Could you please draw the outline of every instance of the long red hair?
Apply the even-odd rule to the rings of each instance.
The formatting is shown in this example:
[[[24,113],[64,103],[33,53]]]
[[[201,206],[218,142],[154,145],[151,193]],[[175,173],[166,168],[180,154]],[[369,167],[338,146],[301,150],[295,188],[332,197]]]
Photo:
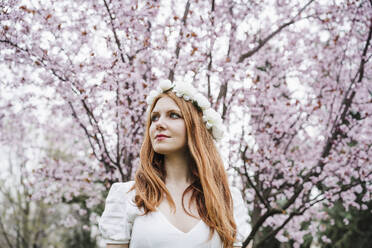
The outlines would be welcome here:
[[[165,196],[173,210],[176,208],[171,196],[165,185],[166,172],[164,166],[164,156],[155,152],[152,146],[149,134],[149,130],[151,123],[150,115],[157,102],[161,97],[166,96],[170,97],[179,107],[185,122],[188,148],[192,159],[192,163],[190,167],[191,174],[195,180],[184,192],[182,198],[182,206],[186,213],[192,216],[185,208],[183,200],[186,193],[192,190],[191,201],[195,200],[200,218],[210,227],[210,239],[216,229],[222,241],[225,248],[231,248],[236,237],[236,225],[233,216],[233,203],[223,162],[215,145],[211,134],[206,127],[202,119],[202,113],[192,102],[183,100],[175,95],[172,91],[168,91],[159,95],[150,107],[147,118],[145,135],[140,154],[140,165],[135,176],[135,183],[133,187],[136,191],[135,203],[138,207],[143,209],[145,214],[155,211]]]

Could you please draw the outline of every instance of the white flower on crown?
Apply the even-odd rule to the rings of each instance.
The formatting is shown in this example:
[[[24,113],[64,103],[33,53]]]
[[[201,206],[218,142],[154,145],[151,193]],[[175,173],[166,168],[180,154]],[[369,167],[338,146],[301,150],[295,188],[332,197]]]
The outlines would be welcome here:
[[[148,105],[147,112],[149,112],[150,108],[154,101],[156,97],[162,93],[171,89],[178,97],[182,98],[187,101],[193,101],[202,110],[203,114],[203,121],[205,122],[207,129],[211,130],[213,136],[216,140],[220,140],[223,136],[225,129],[221,116],[215,110],[211,108],[211,105],[206,97],[200,93],[193,87],[191,83],[184,82],[184,81],[173,84],[169,80],[161,81],[157,90],[152,90],[147,97],[146,101]]]
[[[159,87],[161,91],[162,92],[166,91],[173,87],[174,86],[170,80],[163,80],[165,81],[161,81],[159,85]]]
[[[214,138],[217,140],[223,139],[222,138],[225,131],[225,128],[223,124],[223,121],[219,113],[217,113],[214,109],[210,108],[203,110],[203,120],[206,124],[207,129],[212,129],[212,133]]]
[[[198,104],[199,107],[203,110],[205,110],[211,107],[211,105],[207,98],[203,95],[201,93],[197,93],[194,98],[194,99]]]
[[[149,95],[147,96],[146,101],[148,105],[152,105],[154,101],[154,100],[159,94],[159,92],[155,90],[151,90],[153,91],[150,91]]]
[[[163,80],[165,81],[161,81],[157,90],[154,90],[150,91],[149,95],[147,96],[146,101],[148,105],[152,105],[152,104],[157,96],[163,92],[168,90],[172,88],[174,85],[168,80]]]
[[[193,100],[194,100],[194,96],[197,94],[197,90],[189,83],[185,82],[180,81],[182,82],[177,82],[177,83],[173,89],[173,90],[176,94],[179,97],[183,97],[186,101]]]
[[[214,110],[215,109],[210,108],[203,111],[203,121],[206,122],[206,123],[208,129],[212,127],[212,126],[216,126],[221,125],[223,124],[221,116]]]
[[[212,127],[212,134],[214,138],[218,141],[222,139],[225,132],[225,126],[221,124],[222,125],[216,125]]]
[[[214,109],[210,108],[209,108],[204,111],[203,112],[204,116],[206,117],[206,121],[210,122],[212,124],[218,124],[222,123],[222,121],[221,117]]]

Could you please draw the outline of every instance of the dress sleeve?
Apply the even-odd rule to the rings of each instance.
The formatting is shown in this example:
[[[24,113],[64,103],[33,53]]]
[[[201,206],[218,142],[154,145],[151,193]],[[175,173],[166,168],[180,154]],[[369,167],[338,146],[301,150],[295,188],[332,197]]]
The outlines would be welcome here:
[[[111,187],[108,195],[106,199],[105,208],[103,213],[99,221],[99,229],[101,233],[107,244],[128,244],[130,240],[132,227],[133,223],[133,216],[131,216],[131,208],[133,208],[133,204],[131,204],[132,196],[135,191],[128,192],[132,185],[133,185],[133,181],[129,182],[123,183],[114,183]]]
[[[248,236],[251,230],[251,227],[249,223],[250,222],[250,218],[248,214],[248,211],[243,200],[241,193],[236,187],[230,187],[233,201],[234,219],[237,226],[237,232],[236,241],[234,242],[234,246],[242,246],[242,244]]]

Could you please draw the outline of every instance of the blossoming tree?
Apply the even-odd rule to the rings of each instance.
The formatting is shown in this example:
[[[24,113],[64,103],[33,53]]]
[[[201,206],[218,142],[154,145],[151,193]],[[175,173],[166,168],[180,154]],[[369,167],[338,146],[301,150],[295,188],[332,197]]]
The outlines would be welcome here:
[[[42,121],[38,118],[22,118],[14,112],[15,105],[5,101],[0,102],[0,122],[11,119],[20,122],[34,122],[48,132],[48,138],[54,144],[64,144],[63,156],[46,157],[34,174],[42,177],[34,183],[36,197],[45,197],[51,201],[65,200],[69,202],[80,194],[87,194],[87,207],[96,206],[103,198],[95,192],[117,180],[125,181],[131,179],[138,161],[138,154],[143,133],[146,94],[162,79],[179,80],[192,80],[222,115],[230,135],[222,141],[221,149],[229,149],[228,157],[229,167],[238,177],[252,216],[252,229],[244,245],[253,240],[256,247],[262,247],[272,236],[281,242],[293,241],[297,248],[302,242],[305,234],[317,234],[317,221],[327,217],[321,207],[341,199],[347,207],[366,208],[354,202],[356,195],[364,195],[364,201],[369,200],[372,189],[371,140],[371,112],[372,101],[371,68],[372,2],[368,1],[254,1],[190,1],[171,1],[28,1],[8,0],[1,3],[0,40],[3,89],[19,93],[19,104],[35,109],[32,99],[41,99],[51,117]],[[306,229],[301,225],[306,222],[311,222]],[[4,135],[2,141],[12,139]]]

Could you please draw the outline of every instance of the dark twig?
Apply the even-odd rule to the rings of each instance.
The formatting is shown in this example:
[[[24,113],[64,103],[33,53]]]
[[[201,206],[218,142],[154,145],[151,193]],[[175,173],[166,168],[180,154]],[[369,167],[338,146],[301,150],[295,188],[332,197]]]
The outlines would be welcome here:
[[[181,47],[181,43],[183,35],[183,29],[181,26],[179,34],[179,38],[177,42],[175,53],[176,55],[176,60],[177,58],[178,60]],[[188,0],[186,4],[185,10],[184,13],[182,20],[183,26],[186,26],[187,22],[187,19],[190,7],[190,0]],[[176,61],[169,73],[168,79],[173,82],[174,78],[175,69],[177,65],[177,63]]]
[[[119,40],[114,24],[114,18],[112,14],[110,9],[106,0],[103,0],[104,4],[109,16],[110,20],[110,22],[112,30],[115,40],[116,43],[119,50],[121,59],[123,63],[127,62],[124,56],[120,40]],[[127,59],[130,60],[130,59],[127,55]]]
[[[279,33],[285,28],[296,22],[296,18],[315,0],[310,0],[297,14],[296,16],[292,18],[289,22],[287,22],[280,26],[280,27],[270,34],[264,39],[254,48],[252,50],[245,53],[240,56],[238,62],[240,63],[244,61],[246,59],[250,57],[257,52],[270,40]]]

